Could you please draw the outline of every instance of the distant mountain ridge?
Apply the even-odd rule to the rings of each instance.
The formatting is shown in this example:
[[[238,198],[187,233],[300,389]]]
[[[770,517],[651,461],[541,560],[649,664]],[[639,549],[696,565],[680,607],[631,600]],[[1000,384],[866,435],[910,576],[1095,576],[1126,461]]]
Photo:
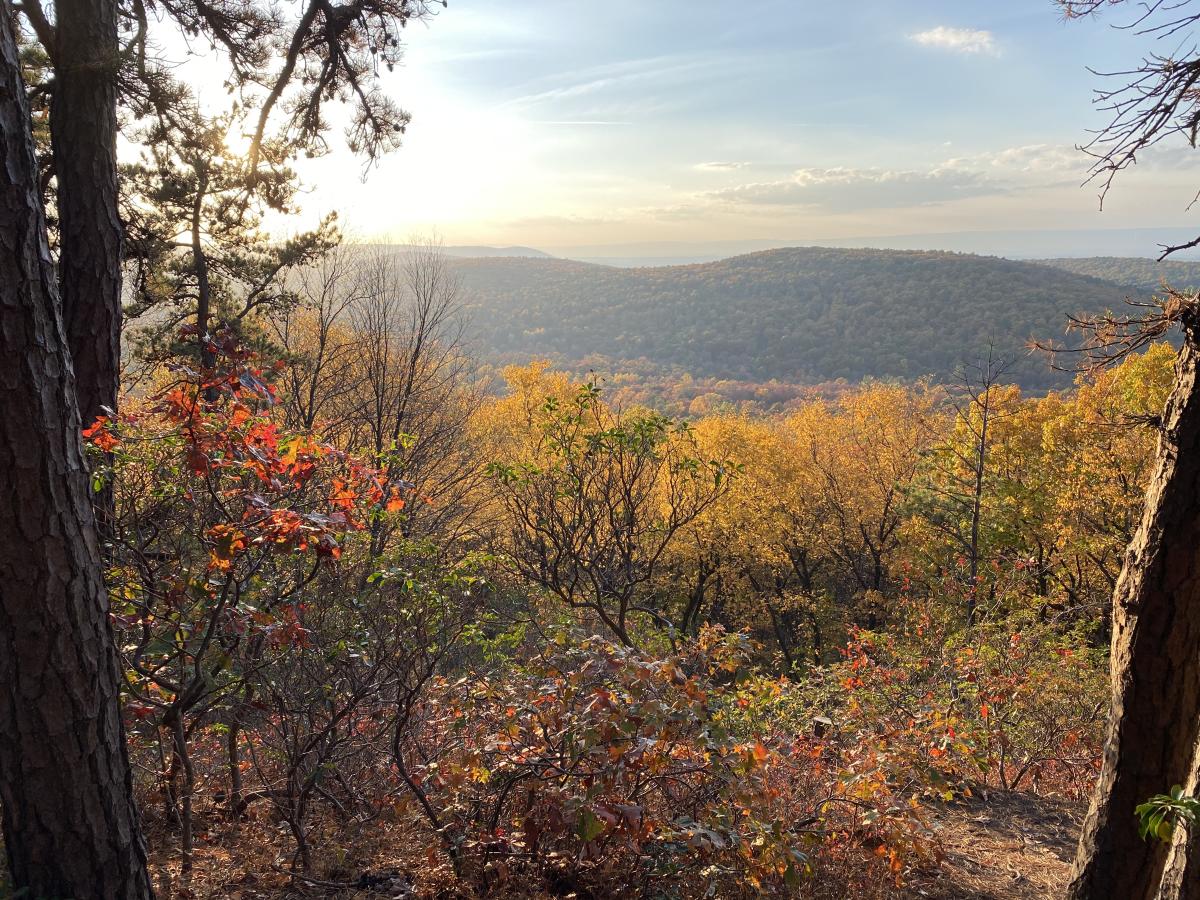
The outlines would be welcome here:
[[[1153,293],[1159,291],[1164,280],[1172,287],[1183,290],[1200,288],[1200,262],[1170,259],[1160,262],[1152,259],[1124,257],[1094,257],[1036,260],[1040,263],[1074,273],[1096,277],[1120,285],[1136,289],[1143,293]]]
[[[949,377],[960,364],[983,355],[994,337],[997,352],[1015,359],[1012,378],[1033,391],[1067,386],[1071,377],[1053,369],[1045,358],[1026,353],[1029,339],[1063,339],[1067,315],[1116,308],[1131,292],[1127,286],[1045,264],[955,253],[806,247],[763,251],[710,263],[652,268],[616,268],[561,259],[479,258],[453,261],[462,279],[473,334],[488,357],[509,362],[545,356],[563,365],[620,371],[622,362],[637,362],[714,378],[823,382],[835,379]]]
[[[449,246],[442,248],[444,253],[449,256],[463,258],[506,258],[510,257],[550,259],[555,258],[551,254],[532,248],[520,246],[497,247],[466,245],[462,246]]]
[[[683,264],[718,261],[742,254],[801,246],[817,246],[829,248],[946,251],[1020,259],[1115,257],[1125,258],[1156,256],[1162,244],[1184,244],[1196,236],[1197,229],[1169,227],[991,230],[799,239],[760,238],[699,241],[658,241],[592,245],[552,246],[547,249],[557,257],[624,266]],[[1200,259],[1200,247],[1179,252],[1173,259]]]

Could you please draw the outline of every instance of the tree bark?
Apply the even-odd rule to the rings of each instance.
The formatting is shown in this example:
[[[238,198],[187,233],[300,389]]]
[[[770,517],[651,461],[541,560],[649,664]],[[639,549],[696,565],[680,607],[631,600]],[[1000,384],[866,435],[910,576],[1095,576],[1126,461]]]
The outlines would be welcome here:
[[[59,275],[63,319],[75,374],[77,400],[82,423],[89,426],[105,409],[116,410],[120,360],[122,228],[118,210],[116,150],[117,120],[118,17],[116,0],[55,0],[54,48],[50,49],[55,74],[50,119],[59,221]]]
[[[1173,854],[1157,840],[1142,841],[1137,834],[1136,806],[1176,785],[1194,785],[1200,722],[1200,392],[1197,388],[1197,365],[1200,330],[1194,309],[1185,323],[1187,335],[1177,363],[1175,386],[1167,406],[1143,518],[1131,544],[1113,596],[1112,706],[1101,774],[1079,844],[1069,895],[1073,900],[1176,898],[1197,896],[1194,877],[1183,877],[1179,850]],[[1169,854],[1177,858],[1168,868]]]
[[[0,803],[11,880],[32,897],[84,900],[143,900],[152,896],[134,803],[120,711],[117,658],[109,626],[72,375],[38,190],[28,107],[20,75],[10,0],[0,0],[0,269],[0,487]]]

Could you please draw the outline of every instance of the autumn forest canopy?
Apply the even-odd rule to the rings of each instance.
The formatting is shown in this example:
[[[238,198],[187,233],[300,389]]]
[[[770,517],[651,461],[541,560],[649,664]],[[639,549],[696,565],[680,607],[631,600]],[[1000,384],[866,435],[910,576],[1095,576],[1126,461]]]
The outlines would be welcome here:
[[[452,27],[454,11],[426,0],[52,0],[0,0],[0,809],[3,824],[0,899],[53,900],[345,897],[440,898],[1199,898],[1200,394],[1200,263],[1168,258],[1107,256],[1027,260],[944,252],[790,246],[695,265],[616,268],[514,247],[446,247],[435,232],[403,242],[355,239],[355,207],[312,214],[308,164],[341,152],[370,179],[404,160],[413,125],[390,80],[415,33]],[[1112,121],[1088,146],[1094,182],[1116,193],[1137,157],[1195,143],[1200,58],[1157,46],[1097,99]],[[947,205],[972,188],[1010,202],[1018,188],[966,173],[967,156],[928,173],[810,169],[720,192],[710,209],[777,189],[811,212],[815,185],[928,190],[916,207]],[[1197,4],[1057,0],[1042,11],[1076,28],[1102,11],[1171,46],[1200,21]],[[938,27],[910,34],[908,44],[1004,62],[991,31]],[[631,76],[618,66],[587,85],[540,90],[529,103],[601,92]],[[727,176],[753,164],[706,162],[693,168]],[[597,131],[624,124],[590,119],[549,124]]]

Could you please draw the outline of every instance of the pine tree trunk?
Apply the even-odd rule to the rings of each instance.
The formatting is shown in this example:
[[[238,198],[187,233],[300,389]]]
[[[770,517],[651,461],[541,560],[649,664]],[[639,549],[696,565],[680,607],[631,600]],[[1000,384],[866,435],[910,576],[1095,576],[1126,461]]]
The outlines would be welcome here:
[[[1190,829],[1182,828],[1178,830],[1166,864],[1158,896],[1166,900],[1193,900],[1200,897],[1200,854],[1197,853],[1195,831],[1194,827]],[[1194,796],[1197,788],[1194,778],[1192,783],[1183,787]]]
[[[1069,896],[1075,900],[1175,898],[1198,896],[1188,885],[1197,879],[1180,877],[1184,867],[1178,853],[1171,867],[1175,874],[1164,882],[1169,852],[1161,842],[1140,840],[1134,808],[1156,794],[1167,792],[1174,785],[1193,785],[1200,725],[1200,391],[1196,390],[1199,337],[1194,310],[1187,325],[1187,336],[1177,364],[1176,385],[1168,403],[1143,518],[1131,544],[1114,594],[1112,671],[1113,683],[1112,709],[1100,779],[1079,845]]]
[[[11,0],[0,0],[0,307],[0,575],[0,803],[10,875],[17,889],[26,888],[30,897],[87,900],[141,900],[152,897],[138,825],[119,709],[117,659],[109,627],[73,383],[39,197],[29,115],[19,71]]]
[[[116,116],[118,45],[116,0],[55,0],[54,82],[50,118],[59,221],[59,274],[63,318],[76,379],[76,391],[81,419],[86,427],[107,408],[116,410],[120,360],[122,227],[118,211],[116,152],[117,121]]]

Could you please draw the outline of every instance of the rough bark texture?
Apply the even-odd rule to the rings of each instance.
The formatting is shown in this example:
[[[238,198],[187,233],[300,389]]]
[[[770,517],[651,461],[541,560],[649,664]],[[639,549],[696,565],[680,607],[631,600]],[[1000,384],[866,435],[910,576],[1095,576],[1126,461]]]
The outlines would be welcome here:
[[[50,118],[59,220],[59,274],[63,318],[76,379],[76,390],[81,420],[88,426],[105,408],[116,409],[120,357],[122,227],[118,211],[116,152],[117,121],[116,117],[118,42],[116,0],[56,0],[55,47],[50,51],[55,65]]]
[[[1196,896],[1194,875],[1185,878],[1184,853],[1138,837],[1135,808],[1153,795],[1166,792],[1175,784],[1194,785],[1200,722],[1200,392],[1197,388],[1198,327],[1193,319],[1177,364],[1176,385],[1166,408],[1155,467],[1142,520],[1130,546],[1114,597],[1114,630],[1112,659],[1113,703],[1101,775],[1080,842],[1069,896],[1075,900],[1177,898]]]
[[[0,802],[10,876],[32,898],[139,900],[152,897],[138,825],[118,703],[118,667],[109,627],[72,376],[38,192],[29,117],[18,67],[10,0],[0,0],[0,360],[0,627]]]
[[[1172,900],[1193,900],[1200,897],[1200,865],[1194,838],[1189,833],[1189,829],[1179,829],[1176,835],[1177,839],[1171,850],[1160,887],[1159,897]],[[1196,789],[1195,779],[1186,787],[1194,796]]]

